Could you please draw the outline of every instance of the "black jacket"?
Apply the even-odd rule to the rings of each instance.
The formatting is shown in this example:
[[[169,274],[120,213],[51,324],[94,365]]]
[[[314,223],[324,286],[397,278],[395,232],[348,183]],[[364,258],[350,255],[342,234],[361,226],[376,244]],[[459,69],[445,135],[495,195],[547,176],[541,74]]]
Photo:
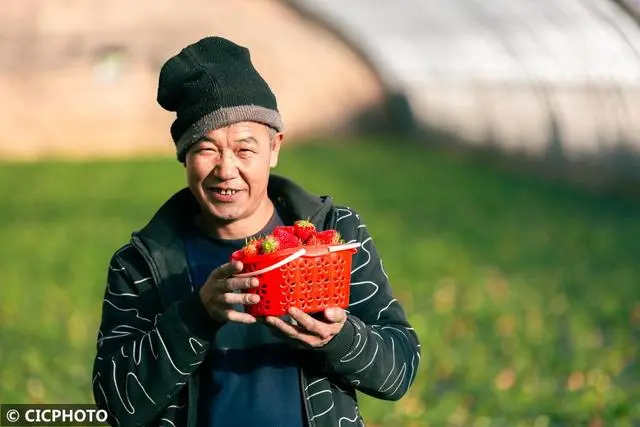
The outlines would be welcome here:
[[[183,189],[166,202],[143,229],[133,233],[131,241],[114,253],[110,261],[93,371],[93,393],[98,407],[109,411],[111,425],[130,426],[195,426],[198,391],[198,368],[207,355],[213,330],[219,327],[208,315],[191,283],[183,246],[182,231],[190,217],[198,212],[198,205],[188,189]],[[398,400],[407,392],[415,377],[420,359],[420,351],[417,336],[408,323],[404,310],[393,296],[389,281],[367,229],[358,214],[348,207],[334,205],[330,196],[315,197],[287,179],[272,175],[268,187],[269,197],[276,203],[285,223],[308,217],[320,229],[337,228],[346,241],[358,241],[363,244],[353,259],[348,320],[342,330],[324,348],[309,350],[301,369],[301,391],[308,423],[311,427],[338,426],[341,420],[362,425],[355,390],[386,400]]]

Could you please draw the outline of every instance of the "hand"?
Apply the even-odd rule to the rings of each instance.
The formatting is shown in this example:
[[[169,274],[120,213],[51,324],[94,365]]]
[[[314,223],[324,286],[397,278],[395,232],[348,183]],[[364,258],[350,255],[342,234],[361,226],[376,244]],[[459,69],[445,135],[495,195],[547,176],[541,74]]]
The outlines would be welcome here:
[[[343,309],[335,307],[325,309],[324,314],[325,320],[318,320],[299,309],[295,308],[289,309],[288,313],[297,323],[297,325],[290,324],[278,317],[269,316],[265,318],[265,322],[278,330],[286,336],[290,338],[298,341],[306,347],[318,348],[325,345],[337,334],[341,331],[346,321],[347,317],[346,313]]]
[[[232,309],[231,304],[257,304],[260,300],[259,295],[255,294],[234,292],[252,288],[259,287],[259,281],[255,278],[232,278],[231,276],[243,270],[243,263],[236,261],[234,262],[225,264],[212,271],[204,284],[199,291],[199,295],[209,314],[213,319],[222,322],[232,321],[240,323],[250,324],[256,322],[256,318],[247,313],[240,312]]]

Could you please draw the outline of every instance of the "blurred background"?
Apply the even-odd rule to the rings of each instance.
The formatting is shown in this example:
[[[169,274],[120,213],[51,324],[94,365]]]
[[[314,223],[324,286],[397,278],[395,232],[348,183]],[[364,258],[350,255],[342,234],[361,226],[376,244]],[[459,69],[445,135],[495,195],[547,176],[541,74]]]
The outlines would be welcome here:
[[[318,194],[328,194],[361,212],[382,256],[394,287],[422,341],[422,362],[413,390],[399,402],[380,402],[361,394],[363,413],[370,426],[640,426],[640,185],[640,3],[636,0],[510,0],[437,2],[433,0],[286,0],[138,0],[135,6],[125,0],[2,0],[0,14],[0,403],[92,403],[91,372],[108,260],[172,193],[184,186],[184,170],[176,160],[168,129],[173,118],[156,104],[157,76],[164,61],[188,44],[208,35],[224,36],[250,48],[254,62],[276,93],[287,130],[285,148],[277,172],[291,177]]]

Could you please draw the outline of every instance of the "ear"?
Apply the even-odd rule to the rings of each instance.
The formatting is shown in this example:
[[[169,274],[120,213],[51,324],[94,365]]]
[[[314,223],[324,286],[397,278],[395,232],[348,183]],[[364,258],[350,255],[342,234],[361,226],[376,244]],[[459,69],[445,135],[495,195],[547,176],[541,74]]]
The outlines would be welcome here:
[[[271,142],[270,153],[270,167],[275,168],[278,163],[280,147],[281,147],[284,137],[283,133],[279,132],[274,136]]]

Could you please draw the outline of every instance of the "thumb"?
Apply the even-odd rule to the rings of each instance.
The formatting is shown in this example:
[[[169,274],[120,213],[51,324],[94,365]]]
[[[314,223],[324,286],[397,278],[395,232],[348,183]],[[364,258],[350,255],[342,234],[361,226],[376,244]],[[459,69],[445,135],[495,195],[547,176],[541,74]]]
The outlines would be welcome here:
[[[210,279],[215,280],[225,279],[243,270],[243,266],[242,262],[238,261],[232,261],[234,262],[227,263],[220,266],[212,271],[209,277]]]
[[[331,307],[333,308],[327,308],[325,311],[325,316],[327,320],[333,323],[340,323],[346,320],[346,311],[341,308],[335,307]]]

